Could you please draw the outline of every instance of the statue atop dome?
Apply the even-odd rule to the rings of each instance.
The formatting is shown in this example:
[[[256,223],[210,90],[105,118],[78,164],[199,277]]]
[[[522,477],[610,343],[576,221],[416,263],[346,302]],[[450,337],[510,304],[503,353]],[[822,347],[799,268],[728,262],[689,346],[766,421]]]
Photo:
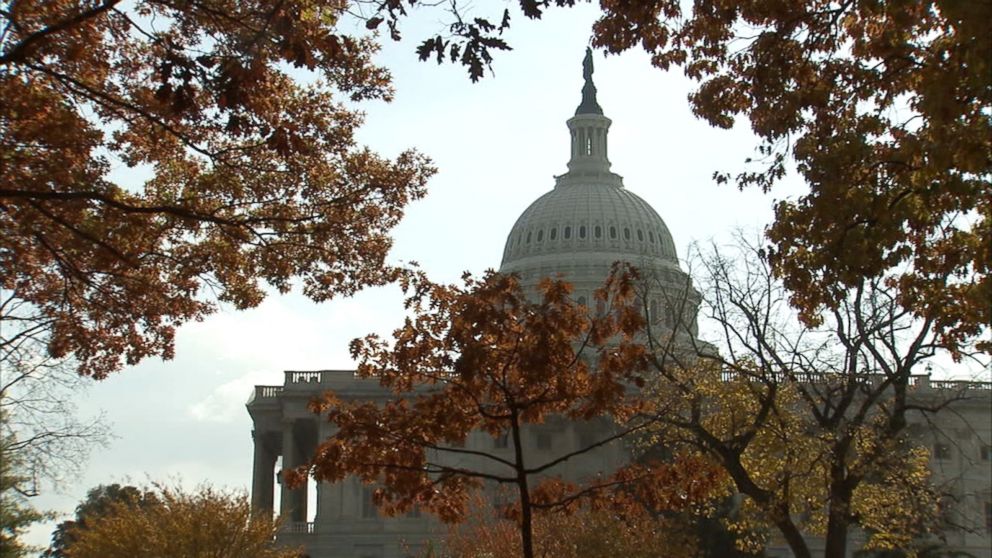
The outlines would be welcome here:
[[[585,56],[583,62],[583,75],[585,82],[582,91],[582,100],[575,113],[576,115],[583,114],[594,114],[603,115],[603,111],[596,99],[596,88],[592,80],[592,75],[594,71],[593,62],[592,49],[587,47]]]

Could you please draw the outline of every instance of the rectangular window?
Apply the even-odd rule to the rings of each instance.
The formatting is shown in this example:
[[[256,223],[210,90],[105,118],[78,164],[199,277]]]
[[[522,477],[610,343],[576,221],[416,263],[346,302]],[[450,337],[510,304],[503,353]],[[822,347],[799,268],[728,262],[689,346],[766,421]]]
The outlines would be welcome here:
[[[542,431],[538,431],[536,434],[536,445],[539,450],[551,450],[552,446],[552,438],[550,432]]]
[[[361,516],[362,518],[371,519],[376,518],[378,515],[376,506],[373,499],[374,489],[369,486],[362,486]]]
[[[949,445],[945,443],[935,443],[933,450],[935,459],[946,460],[951,459],[951,450]]]
[[[578,431],[579,449],[589,448],[600,441],[596,433],[592,431],[592,424],[579,424],[575,427]]]
[[[942,530],[950,532],[958,530],[960,528],[960,524],[956,519],[954,501],[953,497],[948,496],[941,499],[939,503],[939,510]]]

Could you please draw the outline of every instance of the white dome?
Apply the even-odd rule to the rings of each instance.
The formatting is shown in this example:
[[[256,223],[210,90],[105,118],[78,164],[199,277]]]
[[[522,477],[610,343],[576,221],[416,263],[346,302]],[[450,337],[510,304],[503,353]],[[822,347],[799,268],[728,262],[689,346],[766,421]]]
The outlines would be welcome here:
[[[692,287],[688,276],[680,268],[673,238],[663,220],[647,202],[625,188],[620,176],[610,171],[608,156],[608,133],[611,123],[596,101],[596,89],[591,80],[592,68],[591,56],[588,52],[584,67],[585,84],[582,101],[573,117],[567,121],[571,137],[571,155],[566,173],[557,177],[554,189],[538,198],[518,218],[506,240],[500,272],[518,274],[526,291],[536,295],[536,287],[543,278],[560,276],[573,284],[573,297],[581,304],[591,303],[594,291],[602,286],[615,262],[624,261],[638,268],[643,278],[641,295],[645,298],[651,321],[675,329],[677,321],[683,320],[695,336],[695,313],[700,297]],[[685,311],[689,313],[680,319],[676,314]]]
[[[645,271],[680,272],[676,250],[669,230],[657,212],[640,197],[619,185],[585,182],[574,184],[560,184],[531,204],[518,219],[507,238],[501,268],[502,272],[520,274],[526,284],[530,284],[545,276],[561,273],[575,283],[602,283],[614,261],[626,261]]]
[[[669,293],[684,292],[689,279],[679,268],[677,253],[671,234],[658,213],[645,201],[625,188],[620,176],[610,171],[608,156],[608,134],[611,123],[596,100],[596,89],[592,81],[592,56],[588,51],[583,70],[585,82],[581,104],[567,123],[571,138],[571,151],[567,173],[557,177],[554,189],[537,199],[519,217],[507,238],[500,272],[519,274],[524,287],[532,289],[544,277],[562,275],[575,286],[576,296],[582,297],[603,284],[614,262],[625,261],[637,267],[645,278]]]

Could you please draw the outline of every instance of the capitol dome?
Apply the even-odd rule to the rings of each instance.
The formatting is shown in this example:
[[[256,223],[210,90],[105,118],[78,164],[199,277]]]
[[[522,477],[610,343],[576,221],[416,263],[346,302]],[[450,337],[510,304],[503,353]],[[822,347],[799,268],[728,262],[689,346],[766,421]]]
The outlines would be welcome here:
[[[637,267],[654,292],[651,302],[652,314],[658,314],[655,308],[670,309],[664,312],[669,315],[674,304],[687,298],[695,305],[699,295],[691,288],[688,276],[681,270],[674,242],[665,222],[648,203],[624,187],[622,177],[610,171],[607,138],[611,120],[605,116],[596,99],[596,89],[592,82],[592,54],[587,52],[584,68],[585,83],[582,100],[574,116],[567,121],[571,136],[571,156],[566,173],[557,177],[554,188],[537,199],[520,215],[507,237],[500,272],[519,274],[523,287],[532,291],[543,277],[560,276],[574,284],[576,298],[581,301],[591,300],[592,292],[603,284],[614,262],[625,261]]]

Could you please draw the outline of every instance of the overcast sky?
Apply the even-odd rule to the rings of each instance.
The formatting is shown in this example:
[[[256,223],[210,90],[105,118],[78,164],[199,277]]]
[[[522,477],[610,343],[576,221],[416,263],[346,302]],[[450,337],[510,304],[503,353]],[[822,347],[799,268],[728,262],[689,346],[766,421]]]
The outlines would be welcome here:
[[[436,33],[442,13],[422,18],[403,27],[408,42],[385,45],[380,61],[394,72],[396,95],[394,102],[362,105],[368,117],[359,139],[378,152],[393,155],[413,146],[432,157],[439,169],[426,198],[412,205],[395,234],[394,260],[417,260],[436,280],[455,281],[465,269],[477,273],[499,266],[505,239],[518,215],[535,199],[553,187],[553,176],[565,172],[570,142],[565,124],[580,100],[582,60],[597,11],[590,5],[551,11],[542,22],[517,19],[508,38],[515,50],[497,55],[493,75],[473,85],[461,67],[416,61],[414,40]],[[346,347],[351,339],[372,332],[387,333],[401,323],[399,290],[387,288],[366,291],[352,298],[316,304],[298,295],[272,296],[259,307],[247,312],[223,311],[201,323],[191,324],[179,330],[174,361],[149,360],[96,384],[79,397],[82,415],[105,411],[116,437],[107,449],[96,449],[78,481],[34,500],[37,507],[69,515],[88,489],[100,484],[181,478],[187,486],[207,481],[217,486],[247,489],[252,468],[251,423],[244,406],[255,384],[282,384],[282,370],[352,368]],[[654,70],[641,52],[614,57],[595,56],[595,79],[604,113],[613,120],[609,151],[614,171],[623,176],[626,186],[652,204],[667,224],[682,255],[690,242],[727,239],[735,228],[758,230],[770,221],[774,200],[797,195],[803,188],[794,180],[767,195],[714,184],[712,172],[740,170],[756,143],[745,124],[732,131],[714,130],[692,116],[685,99],[690,85],[679,73]],[[31,530],[30,543],[47,544],[52,523]]]

